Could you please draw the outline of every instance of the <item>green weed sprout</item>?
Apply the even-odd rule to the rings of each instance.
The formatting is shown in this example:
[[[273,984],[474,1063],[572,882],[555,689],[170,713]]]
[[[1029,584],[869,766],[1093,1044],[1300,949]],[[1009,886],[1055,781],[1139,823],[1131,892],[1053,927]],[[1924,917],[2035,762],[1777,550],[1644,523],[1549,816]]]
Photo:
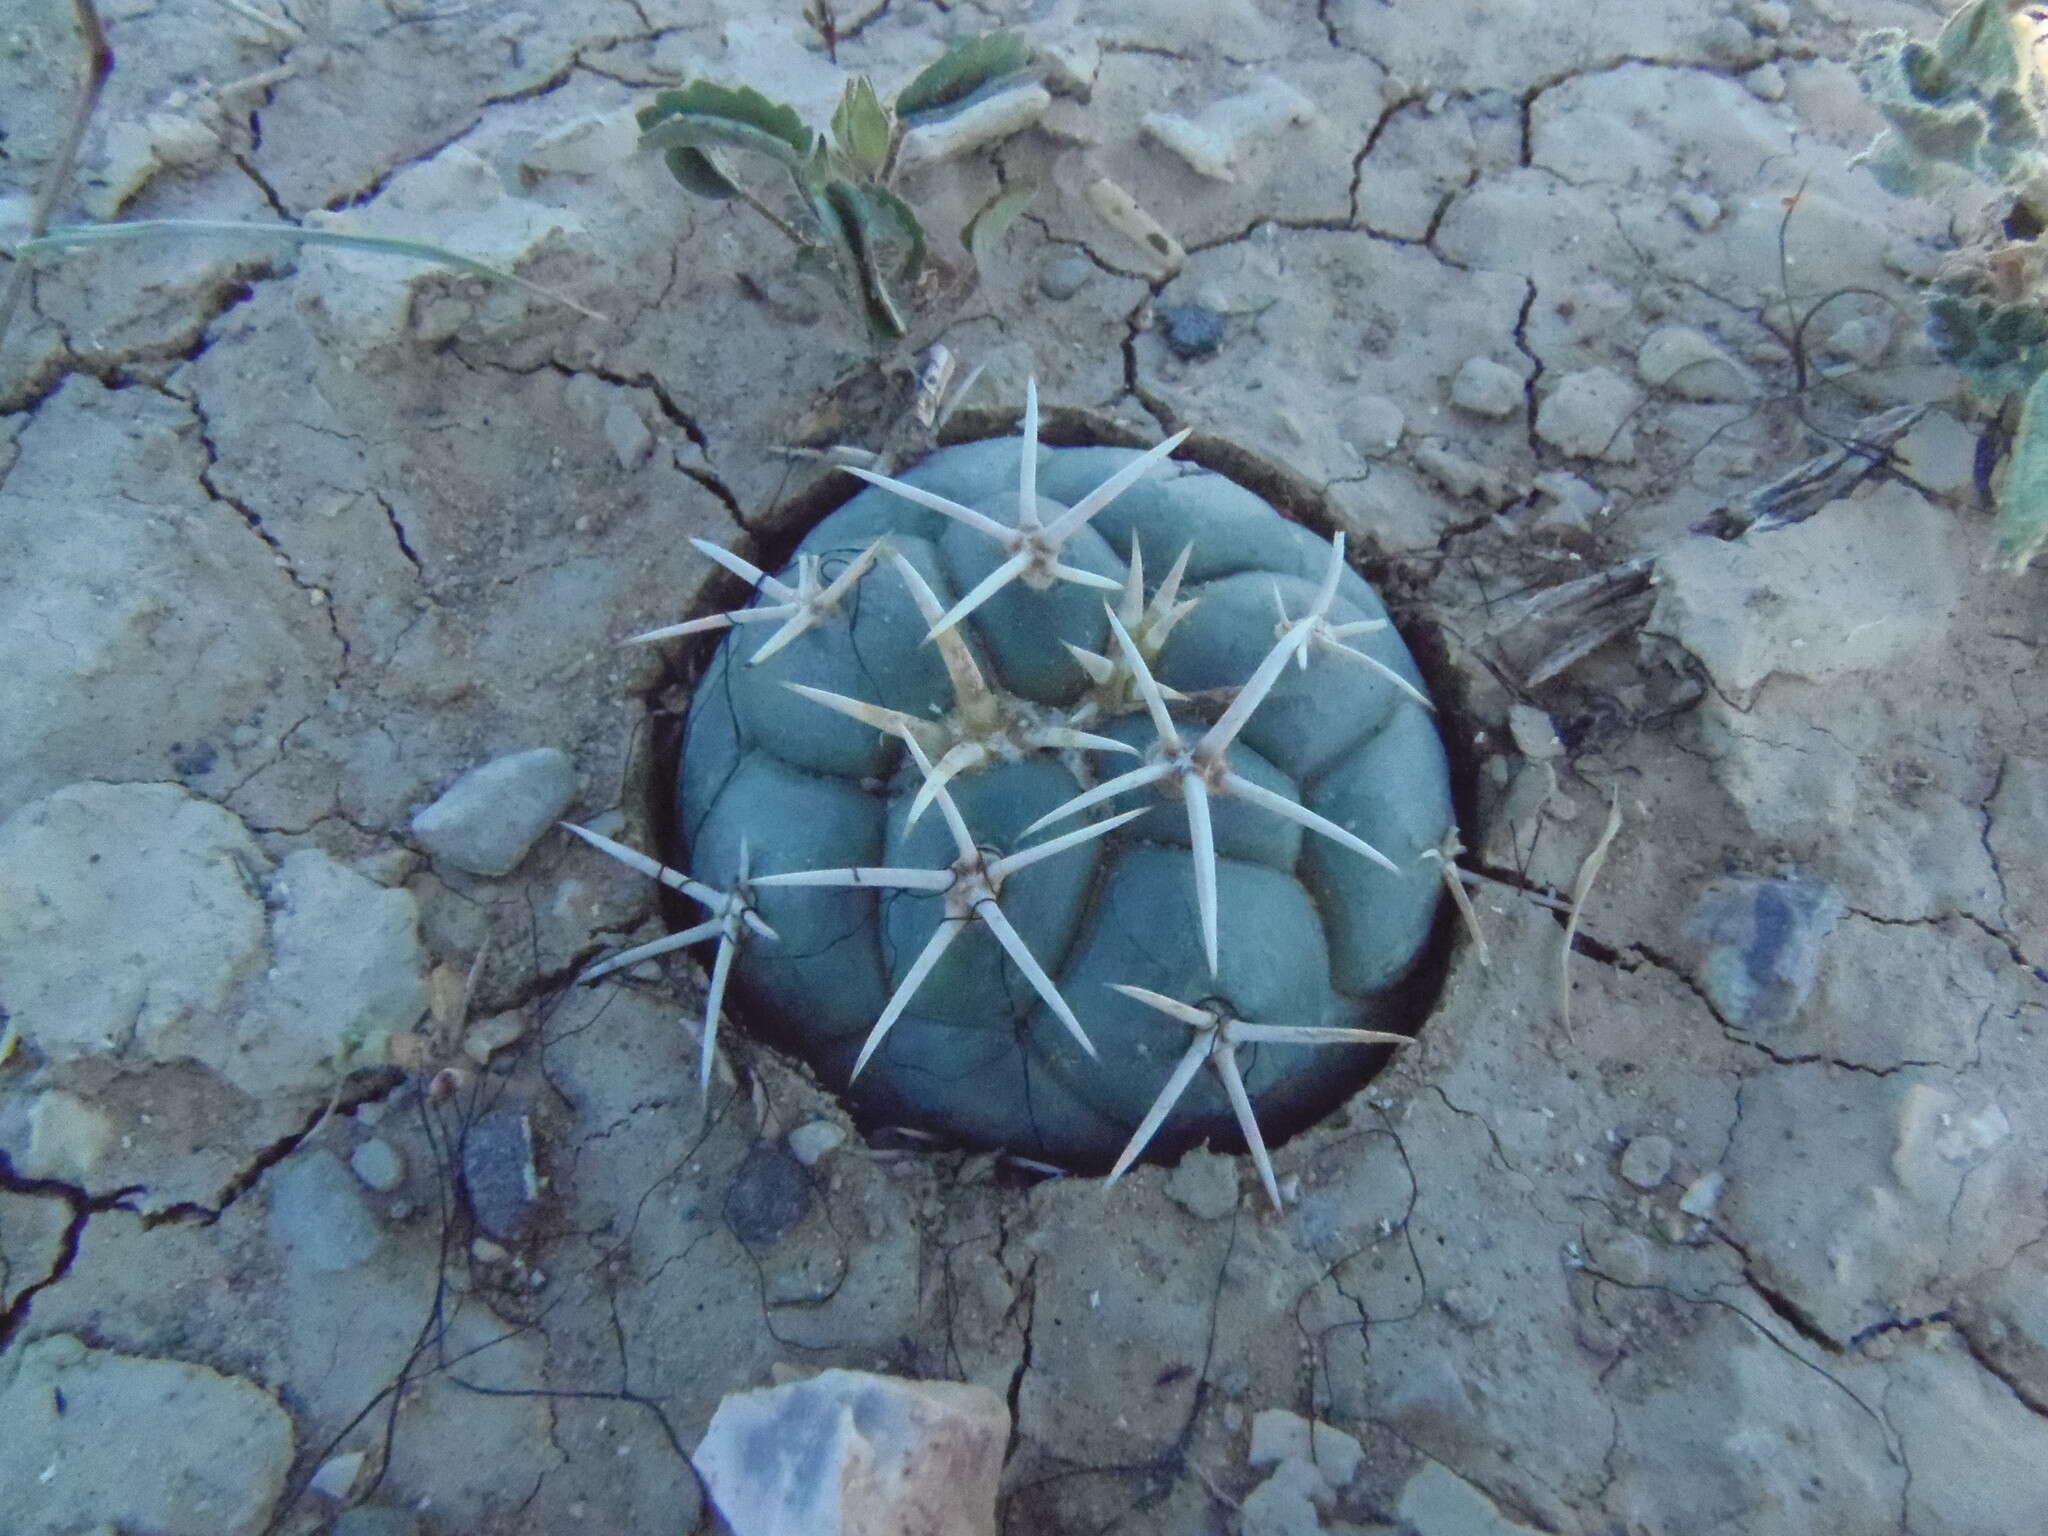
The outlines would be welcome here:
[[[1930,332],[1940,354],[1962,371],[1974,392],[1995,405],[2021,400],[2013,454],[1999,498],[1996,561],[2014,571],[2023,570],[2048,542],[2048,307],[2043,301],[2048,255],[2039,238],[2048,222],[2048,85],[2032,62],[2031,23],[2001,0],[1976,0],[1953,15],[1930,44],[1891,28],[1867,36],[1857,63],[1864,86],[1888,125],[1859,160],[1888,191],[1922,197],[1974,182],[2002,186],[2012,195],[2003,236],[1957,254],[1928,296]]]
[[[798,246],[799,260],[823,265],[878,339],[900,339],[908,330],[900,294],[916,282],[926,266],[928,241],[921,217],[892,186],[904,129],[944,118],[1014,83],[1029,68],[1029,49],[1012,34],[991,34],[956,42],[885,106],[867,75],[849,78],[826,132],[813,131],[791,107],[752,88],[699,80],[662,92],[638,113],[642,147],[660,151],[671,174],[689,192],[715,200],[742,200]],[[728,169],[724,157],[735,153],[771,163],[787,174],[795,195],[796,217],[778,212]],[[976,253],[1020,212],[1028,193],[999,196],[977,215],[966,236]]]

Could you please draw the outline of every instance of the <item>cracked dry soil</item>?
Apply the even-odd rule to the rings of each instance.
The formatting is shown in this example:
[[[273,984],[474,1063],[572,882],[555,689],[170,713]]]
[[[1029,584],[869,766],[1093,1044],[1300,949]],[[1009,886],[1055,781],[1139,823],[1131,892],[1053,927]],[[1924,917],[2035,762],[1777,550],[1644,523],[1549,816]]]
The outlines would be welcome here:
[[[267,25],[205,0],[108,3],[117,66],[60,217],[328,218],[510,264],[610,318],[359,255],[168,241],[80,255],[37,273],[0,360],[0,996],[20,1040],[0,1085],[0,1527],[18,1533],[710,1530],[687,1454],[723,1393],[835,1364],[989,1384],[1014,1411],[1003,1531],[2007,1535],[2041,1529],[2048,1502],[2048,877],[2041,579],[1986,575],[1974,421],[1920,336],[1912,287],[1943,255],[1947,212],[1891,200],[1848,161],[1876,129],[1845,62],[1866,26],[1935,27],[1937,8],[1894,1],[1541,6],[1488,0],[877,6],[842,17],[835,65],[788,4],[294,5]],[[882,359],[743,207],[690,202],[632,147],[631,109],[650,87],[700,73],[770,86],[822,122],[848,69],[904,80],[952,30],[1016,24],[1039,46],[1055,101],[1039,125],[911,189],[942,231],[1007,182],[1042,189],[973,290],[930,295],[915,338],[981,363],[1011,409],[1024,378],[1147,439],[1187,423],[1289,466],[1299,507],[1345,528],[1433,667],[1465,776],[1463,813],[1491,966],[1462,941],[1421,1041],[1337,1115],[1276,1152],[1294,1203],[1273,1218],[1237,1159],[1202,1151],[1114,1188],[853,1130],[801,1074],[728,1030],[735,1074],[696,1115],[691,965],[577,990],[579,966],[661,920],[639,881],[552,836],[502,879],[424,858],[409,819],[471,766],[536,745],[574,758],[573,815],[639,846],[682,661],[615,645],[705,595],[691,535],[771,549],[831,486],[778,444],[881,441],[901,428],[908,349]],[[0,222],[17,223],[69,109],[69,14],[46,5],[0,25]],[[1279,1407],[1348,1433],[1364,1456],[1305,1483],[1248,1459],[1253,1417]],[[1158,217],[1188,254],[1175,271],[1100,220],[1085,189],[1105,175]],[[1140,126],[1151,112],[1254,125],[1206,177]],[[1585,905],[1560,1015],[1560,915],[1612,799],[1624,826]],[[334,1072],[338,1041],[418,1026],[427,1070]],[[1829,454],[1794,519],[1741,532],[1758,489]],[[1926,406],[1882,473],[1852,448],[1882,411]],[[1221,320],[1214,348],[1181,347],[1156,317],[1182,305]],[[537,1190],[490,1161],[531,1137]]]

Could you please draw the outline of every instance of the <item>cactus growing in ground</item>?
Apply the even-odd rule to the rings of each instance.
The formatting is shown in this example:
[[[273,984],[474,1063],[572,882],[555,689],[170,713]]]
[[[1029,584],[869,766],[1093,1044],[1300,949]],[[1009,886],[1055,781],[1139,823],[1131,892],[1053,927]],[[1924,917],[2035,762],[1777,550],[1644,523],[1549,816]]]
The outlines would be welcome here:
[[[1278,1202],[1255,1115],[1293,1120],[1334,1107],[1363,1077],[1359,1046],[1400,1043],[1414,971],[1435,919],[1450,806],[1445,757],[1420,677],[1375,594],[1344,562],[1342,535],[1327,543],[1230,480],[1151,450],[1040,447],[1034,390],[1020,435],[942,449],[897,480],[874,481],[810,532],[778,578],[711,544],[699,547],[757,588],[751,607],[640,636],[728,630],[692,696],[676,788],[677,866],[714,914],[692,938],[721,937],[711,1014],[727,981],[753,1027],[801,1055],[869,1117],[1083,1169],[1239,1128]]]

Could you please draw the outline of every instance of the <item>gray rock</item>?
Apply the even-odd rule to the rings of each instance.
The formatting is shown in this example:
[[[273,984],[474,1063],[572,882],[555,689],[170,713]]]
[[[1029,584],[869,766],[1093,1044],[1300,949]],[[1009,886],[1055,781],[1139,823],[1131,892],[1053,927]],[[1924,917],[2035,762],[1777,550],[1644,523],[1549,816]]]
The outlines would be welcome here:
[[[897,1536],[994,1536],[997,1490],[1011,1419],[1000,1397],[985,1387],[951,1382],[921,1382],[832,1369],[803,1382],[725,1396],[691,1459],[734,1536],[843,1536],[882,1531]]]
[[[1576,457],[1629,463],[1635,456],[1629,421],[1640,400],[1635,389],[1625,377],[1611,368],[1598,367],[1564,375],[1540,404],[1535,428],[1539,437],[1563,453]]]
[[[81,783],[66,787],[22,808],[0,825],[0,888],[13,896],[0,904],[0,970],[11,1020],[38,1052],[57,1061],[116,1051],[154,1059],[184,1055],[185,1036],[201,1031],[218,1040],[219,1020],[240,985],[265,964],[265,912],[253,878],[268,869],[268,861],[238,817],[173,785]]]
[[[1534,1529],[1509,1520],[1485,1493],[1434,1460],[1412,1475],[1403,1487],[1397,1515],[1416,1536],[1538,1536]]]
[[[1847,911],[1841,897],[1826,884],[1798,878],[1768,880],[1751,877],[1730,877],[1716,882],[1699,898],[1687,920],[1685,934],[1704,949],[1700,980],[1716,1010],[1730,1023],[1766,1032],[1789,1023],[1797,1014],[1815,985],[1821,946]]]
[[[1215,311],[1197,303],[1164,307],[1157,311],[1157,319],[1168,346],[1182,360],[1193,360],[1212,356],[1220,349],[1224,336],[1224,321]]]
[[[1632,1139],[1624,1150],[1619,1162],[1619,1171],[1625,1180],[1636,1187],[1648,1191],[1660,1187],[1670,1175],[1675,1150],[1669,1139],[1660,1135],[1647,1135]]]
[[[508,874],[567,807],[574,788],[574,764],[567,754],[555,748],[537,748],[497,758],[462,775],[439,798],[412,818],[411,832],[436,861],[473,874],[493,877]]]
[[[1776,102],[1783,99],[1787,91],[1787,82],[1782,70],[1775,63],[1765,62],[1743,76],[1743,85],[1761,101]]]
[[[252,1536],[266,1524],[292,1462],[292,1421],[272,1396],[253,1383],[194,1364],[94,1350],[75,1337],[56,1334],[20,1349],[0,1399],[0,1528],[15,1536],[69,1536],[98,1525],[168,1536]]]
[[[810,1179],[799,1162],[783,1148],[766,1144],[755,1147],[744,1159],[724,1201],[724,1219],[737,1237],[752,1249],[771,1245],[799,1222],[810,1209],[812,1194]]]
[[[409,1030],[427,1012],[426,957],[419,937],[417,906],[409,891],[383,888],[314,848],[291,853],[264,889],[271,912],[271,961],[262,990],[253,1000],[219,1070],[246,1091],[259,1095],[326,1087],[334,1069],[363,1061],[380,1062],[388,1036]]]
[[[1286,1409],[1264,1409],[1254,1415],[1248,1461],[1255,1468],[1296,1460],[1312,1465],[1332,1488],[1343,1488],[1355,1479],[1364,1456],[1360,1442],[1353,1436],[1324,1422],[1314,1421]]]
[[[1405,414],[1396,402],[1382,395],[1365,395],[1355,403],[1343,427],[1345,440],[1363,456],[1376,457],[1392,452],[1399,445],[1405,426]]]
[[[814,1166],[846,1141],[846,1132],[840,1125],[829,1120],[819,1119],[797,1126],[789,1132],[787,1139],[790,1152],[800,1164],[806,1167]]]
[[[643,417],[623,400],[612,402],[603,419],[603,432],[621,469],[631,472],[644,466],[652,455],[654,438]]]
[[[319,1272],[337,1273],[356,1268],[373,1257],[381,1244],[382,1232],[346,1168],[332,1152],[317,1148],[296,1154],[271,1173],[264,1183],[269,1197],[268,1228],[273,1239],[297,1263]]]
[[[1304,1460],[1291,1459],[1280,1462],[1270,1476],[1243,1500],[1239,1529],[1242,1536],[1319,1536],[1324,1529],[1316,1505],[1329,1500],[1330,1490],[1314,1466]]]
[[[350,1157],[350,1165],[359,1180],[367,1187],[380,1193],[388,1193],[398,1188],[405,1178],[405,1166],[401,1154],[387,1142],[379,1138],[371,1138],[358,1146]]]
[[[1039,288],[1046,297],[1056,300],[1063,300],[1073,297],[1090,279],[1094,272],[1093,264],[1084,256],[1078,253],[1070,253],[1056,258],[1047,264],[1039,275]]]
[[[1638,374],[1647,385],[1678,397],[1703,402],[1736,402],[1750,400],[1758,392],[1754,381],[1745,369],[1704,333],[1692,327],[1673,325],[1658,327],[1645,339],[1636,356]]]
[[[1451,403],[1460,409],[1490,419],[1506,419],[1519,413],[1525,406],[1524,382],[1519,373],[1489,358],[1478,356],[1467,360],[1455,375],[1450,388]]]
[[[464,1190],[476,1222],[488,1235],[515,1245],[527,1235],[540,1211],[540,1187],[529,1118],[522,1107],[502,1104],[475,1119],[464,1138],[461,1158]]]

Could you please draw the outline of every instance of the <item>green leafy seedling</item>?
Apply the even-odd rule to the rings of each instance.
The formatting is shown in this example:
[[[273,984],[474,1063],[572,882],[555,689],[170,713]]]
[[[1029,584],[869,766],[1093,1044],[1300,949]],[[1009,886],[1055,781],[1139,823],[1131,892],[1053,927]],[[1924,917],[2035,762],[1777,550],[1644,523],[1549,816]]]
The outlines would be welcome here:
[[[674,179],[698,197],[746,202],[798,247],[800,262],[822,264],[877,338],[894,340],[907,332],[901,295],[917,282],[928,262],[928,240],[922,219],[891,185],[904,129],[945,117],[1015,80],[1030,65],[1029,48],[1013,34],[995,34],[958,41],[886,105],[867,75],[849,78],[825,132],[815,131],[790,107],[752,88],[699,80],[662,92],[638,113],[642,147],[660,151]],[[788,176],[798,212],[792,217],[776,211],[727,166],[728,154],[771,163]],[[978,262],[1017,215],[1029,195],[1014,190],[1003,193],[977,214],[964,237]]]
[[[2002,0],[1975,0],[1952,15],[1932,42],[1919,41],[1894,28],[1866,36],[1857,62],[1863,85],[1887,125],[1859,160],[1889,192],[1926,197],[1960,185],[1990,183],[2011,193],[2003,236],[1959,253],[1928,295],[1929,330],[1938,352],[1962,372],[1975,394],[2001,410],[2021,401],[2013,455],[1998,496],[1997,562],[2022,570],[2048,542],[2048,401],[2041,382],[2048,377],[2048,308],[2043,301],[2048,250],[2038,238],[2048,223],[2048,83],[2033,64],[2029,21]]]

